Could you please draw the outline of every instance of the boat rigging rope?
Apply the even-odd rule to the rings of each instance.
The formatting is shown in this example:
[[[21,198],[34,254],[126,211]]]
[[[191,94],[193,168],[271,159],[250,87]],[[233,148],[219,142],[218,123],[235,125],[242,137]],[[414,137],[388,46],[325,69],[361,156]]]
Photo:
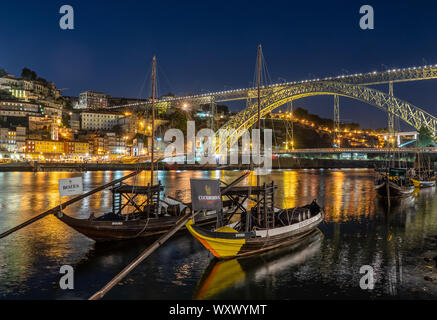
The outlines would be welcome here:
[[[277,146],[277,140],[275,132],[275,128],[273,118],[271,115],[272,114],[269,114],[270,116],[271,121],[272,125],[272,131],[275,143],[275,146]],[[280,160],[279,162],[279,158],[278,156],[277,166],[278,164],[278,169],[281,169]],[[272,147],[272,156],[273,154],[273,145]],[[265,140],[264,142],[264,149],[265,147]]]
[[[136,238],[140,236],[146,229],[149,223],[149,220],[152,218],[147,218],[146,224],[145,225],[141,231],[136,234],[133,238]]]

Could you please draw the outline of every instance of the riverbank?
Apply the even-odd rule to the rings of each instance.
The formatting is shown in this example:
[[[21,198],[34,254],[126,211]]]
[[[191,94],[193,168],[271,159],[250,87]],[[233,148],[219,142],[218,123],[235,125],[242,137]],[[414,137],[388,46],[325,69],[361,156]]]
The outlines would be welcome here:
[[[126,164],[120,163],[38,163],[34,164],[17,162],[17,163],[0,164],[0,172],[52,172],[57,171],[72,172],[95,171],[113,171],[128,170],[149,169],[151,164],[147,163]],[[372,168],[384,166],[385,161],[379,160],[349,160],[327,159],[310,159],[288,158],[283,158],[279,159],[273,159],[272,164],[272,169],[330,169],[353,168]],[[163,163],[158,163],[157,169],[166,171],[171,170],[245,170],[249,169],[249,165],[219,165],[181,164],[177,164],[171,165]],[[408,163],[409,167],[414,164]]]

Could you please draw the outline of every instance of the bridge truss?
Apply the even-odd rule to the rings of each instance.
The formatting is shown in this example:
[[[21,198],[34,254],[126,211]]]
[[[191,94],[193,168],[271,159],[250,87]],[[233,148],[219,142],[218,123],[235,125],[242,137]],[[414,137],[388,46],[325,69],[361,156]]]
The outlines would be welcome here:
[[[401,119],[414,128],[418,129],[423,126],[429,129],[433,134],[437,134],[437,118],[423,110],[403,100],[377,90],[364,86],[335,81],[320,81],[300,84],[288,87],[261,98],[261,117],[265,116],[275,109],[290,101],[317,95],[327,95],[342,96],[358,100],[374,106]],[[225,146],[222,144],[227,143],[231,146],[235,144],[244,132],[250,128],[256,121],[257,117],[257,103],[255,102],[239,113],[225,124],[221,129],[227,130],[231,132],[226,142],[221,140],[219,148]]]
[[[275,84],[262,87],[261,91],[262,101],[262,115],[265,115],[274,109],[290,101],[314,95],[334,95],[343,96],[362,101],[377,107],[388,113],[389,119],[389,127],[393,125],[393,118],[397,117],[417,129],[424,126],[437,136],[436,118],[423,110],[405,101],[393,97],[393,83],[437,79],[437,65],[426,66],[387,70],[382,72],[373,71],[368,73],[347,75]],[[157,108],[163,110],[174,107],[181,107],[186,104],[193,105],[209,105],[213,106],[217,103],[228,101],[243,100],[249,101],[247,108],[241,112],[222,127],[223,129],[239,131],[250,128],[254,121],[254,104],[250,101],[257,97],[257,88],[244,88],[239,89],[214,92],[196,95],[177,97],[167,97],[157,100],[155,104]],[[114,109],[143,110],[150,107],[151,102],[142,102],[126,105],[110,107]],[[390,93],[388,94],[366,87],[367,85],[389,84]],[[235,139],[230,137],[228,143]]]
[[[308,83],[330,81],[334,81],[366,86],[373,85],[414,81],[437,79],[437,65],[428,66],[414,67],[399,69],[394,69],[381,72],[374,71],[367,73],[360,73],[349,75],[343,75],[335,77],[329,77],[314,79],[274,84],[267,86],[261,88],[261,96],[266,96],[290,86]],[[257,88],[248,88],[219,91],[195,95],[175,97],[165,97],[156,101],[157,106],[162,108],[182,106],[184,103],[195,104],[209,104],[213,102],[217,103],[229,101],[252,99],[257,97]],[[147,101],[111,107],[107,109],[133,109],[146,107],[152,103]]]

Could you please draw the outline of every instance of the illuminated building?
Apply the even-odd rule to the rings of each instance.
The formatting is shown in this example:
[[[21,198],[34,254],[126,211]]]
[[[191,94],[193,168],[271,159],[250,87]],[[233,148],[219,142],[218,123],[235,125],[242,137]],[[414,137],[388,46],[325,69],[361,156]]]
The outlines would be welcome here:
[[[41,113],[42,109],[40,105],[33,103],[22,102],[14,101],[0,101],[0,115],[4,116],[8,116],[23,117],[30,115],[37,115]]]
[[[85,111],[81,113],[81,130],[112,130],[112,128],[118,124],[118,119],[122,117],[122,114],[118,113],[105,112],[91,111]]]
[[[43,98],[44,99],[49,99],[53,101],[57,100],[61,95],[59,90],[58,90],[53,82],[43,82],[36,80],[17,79],[12,75],[7,75],[7,76],[0,78],[0,89],[8,91],[15,97],[21,100],[35,99],[35,100]]]
[[[44,154],[55,153],[65,153],[64,146],[65,148],[65,144],[64,142],[48,140],[47,141],[41,140],[28,140],[30,139],[26,140],[26,151],[30,153],[40,153]]]
[[[108,98],[109,96],[103,93],[92,91],[86,91],[81,93],[80,92],[78,103],[74,105],[75,110],[76,109],[103,109],[108,107]]]
[[[79,154],[77,155],[89,154],[90,152],[90,145],[88,142],[70,141],[69,142],[65,142],[65,148],[64,148],[66,152],[64,153],[73,154]]]
[[[26,152],[30,153],[55,154],[76,154],[81,155],[90,153],[90,146],[88,142],[78,141],[69,141],[65,142],[49,140],[37,140],[27,139],[25,143],[26,143]]]
[[[47,116],[43,116],[37,115],[39,116],[29,116],[28,120],[29,122],[29,130],[32,131],[37,131],[46,130],[46,131],[50,130],[53,120]]]

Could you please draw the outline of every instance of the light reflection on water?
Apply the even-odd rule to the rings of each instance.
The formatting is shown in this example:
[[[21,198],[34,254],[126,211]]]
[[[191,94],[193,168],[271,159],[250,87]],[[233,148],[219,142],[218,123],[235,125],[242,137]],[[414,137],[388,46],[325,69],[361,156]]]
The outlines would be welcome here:
[[[317,198],[326,210],[326,222],[319,227],[323,235],[309,253],[305,255],[305,247],[272,255],[251,258],[250,263],[234,260],[227,269],[217,266],[208,252],[188,234],[181,233],[164,245],[109,294],[108,298],[184,299],[199,298],[199,288],[203,288],[207,298],[263,298],[274,299],[372,297],[417,297],[415,290],[422,285],[411,272],[415,267],[408,261],[426,247],[425,237],[437,235],[437,205],[433,189],[423,190],[399,204],[393,204],[389,213],[384,203],[374,199],[373,171],[360,169],[342,170],[274,170],[270,176],[261,176],[261,183],[275,181],[278,187],[275,197],[276,205],[282,208],[303,205]],[[0,241],[0,298],[14,299],[27,298],[86,298],[99,289],[148,245],[143,240],[113,244],[97,244],[74,231],[51,215]],[[80,175],[75,173],[29,173],[7,172],[0,174],[0,231],[4,231],[35,215],[59,204],[58,179]],[[228,183],[240,176],[242,172],[230,171],[159,171],[156,176],[165,187],[168,194],[175,195],[178,189],[184,201],[190,201],[189,178],[219,178]],[[87,218],[92,211],[97,215],[111,210],[111,192],[106,190],[70,207],[66,211],[75,217]],[[91,172],[83,173],[85,191],[128,174],[120,172]],[[359,268],[367,263],[375,268],[377,282],[375,290],[369,293],[359,289]],[[69,263],[75,267],[75,290],[65,291],[58,289],[59,267]],[[205,282],[214,283],[226,276],[233,269],[228,279],[239,279],[217,288],[205,286]],[[150,172],[144,172],[130,182],[148,184]],[[242,181],[241,185],[256,184],[256,177],[251,175]],[[436,297],[436,291],[420,292],[420,297]]]

